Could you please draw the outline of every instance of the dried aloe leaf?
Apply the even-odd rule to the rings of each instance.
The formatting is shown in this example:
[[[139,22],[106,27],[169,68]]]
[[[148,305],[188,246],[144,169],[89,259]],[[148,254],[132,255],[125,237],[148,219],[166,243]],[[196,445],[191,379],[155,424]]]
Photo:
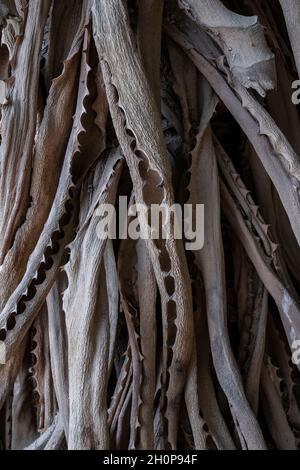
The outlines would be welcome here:
[[[300,76],[300,65],[299,42],[300,30],[299,26],[300,16],[300,6],[298,0],[279,0],[281,6],[284,14],[286,25],[288,31],[289,37],[293,51],[294,57],[296,64],[299,78]]]
[[[300,447],[300,217],[300,150],[297,82],[293,83],[299,68],[298,2],[291,0],[142,0],[0,0],[0,444],[4,449],[45,450],[171,450],[296,449]],[[169,209],[168,220],[163,214],[154,228],[154,206],[162,212]]]
[[[18,49],[18,60],[12,68],[12,79],[6,93],[7,103],[2,110],[1,127],[2,125],[1,162],[2,170],[0,176],[0,206],[1,220],[0,235],[1,245],[0,258],[2,262],[13,241],[16,231],[24,220],[29,203],[30,172],[35,133],[37,104],[37,97],[39,70],[39,56],[43,35],[43,30],[50,7],[50,0],[40,2],[29,2],[24,35]],[[24,107],[20,104],[26,100],[30,105]]]
[[[226,8],[220,0],[179,0],[179,4],[187,13],[195,21],[216,41],[226,57],[232,74],[241,84],[247,88],[253,88],[264,97],[266,91],[274,87],[275,79],[274,56],[268,47],[264,35],[263,27],[259,22],[257,17],[242,16],[235,13]]]
[[[114,126],[133,179],[136,183],[135,197],[138,204],[148,204],[150,200],[172,206],[173,194],[170,178],[170,170],[160,128],[160,119],[144,73],[140,57],[135,50],[132,35],[130,31],[124,2],[94,2],[93,8],[94,24],[94,37],[100,58]],[[179,405],[185,379],[185,366],[188,362],[191,354],[191,344],[183,339],[193,337],[190,286],[181,242],[170,239],[162,242],[163,256],[170,260],[172,255],[171,271],[164,273],[161,268],[158,249],[152,241],[148,239],[147,244],[161,295],[165,328],[164,339],[165,343],[163,381],[167,389],[166,412],[168,443],[172,448],[176,447]],[[167,316],[167,308],[176,310],[175,322],[177,330],[170,349],[173,354],[168,354],[167,337],[169,327]],[[134,85],[137,100],[133,102],[126,84]],[[114,17],[119,23],[118,35],[114,34]],[[140,225],[147,229],[147,221],[141,216]],[[122,74],[120,74],[120,63],[125,60]],[[147,175],[143,179],[143,164],[146,168]],[[165,375],[169,368],[169,376]],[[126,49],[131,54],[125,54]]]

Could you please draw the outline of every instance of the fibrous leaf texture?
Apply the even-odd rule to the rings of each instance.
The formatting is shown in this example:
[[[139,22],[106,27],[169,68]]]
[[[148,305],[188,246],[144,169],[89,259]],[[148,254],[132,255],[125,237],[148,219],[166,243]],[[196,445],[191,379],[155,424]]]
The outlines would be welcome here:
[[[232,450],[297,449],[300,444],[300,173],[299,110],[292,96],[300,70],[300,3],[295,0],[0,0],[0,447],[9,450],[122,450],[145,449],[168,450]],[[181,237],[175,235],[178,214],[184,214],[187,206],[196,219],[191,222],[196,235],[204,234],[202,244],[193,243],[185,231],[187,220],[182,221]],[[152,206],[170,208],[176,204],[178,211],[165,221],[161,216],[156,237],[151,236]],[[105,238],[98,233],[110,208],[115,214],[107,221]],[[201,205],[204,217],[196,218]],[[139,205],[146,210],[132,212]],[[123,207],[122,219],[115,219]]]

